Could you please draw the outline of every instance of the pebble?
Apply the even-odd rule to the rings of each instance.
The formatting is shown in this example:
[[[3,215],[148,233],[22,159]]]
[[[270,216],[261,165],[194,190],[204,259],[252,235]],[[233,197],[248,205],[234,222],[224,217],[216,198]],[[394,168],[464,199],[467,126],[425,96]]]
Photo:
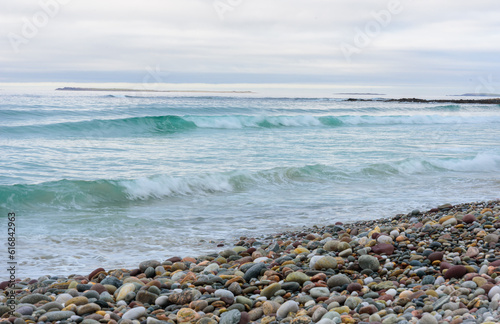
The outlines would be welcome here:
[[[227,312],[224,312],[221,316],[219,324],[237,324],[239,323],[242,316],[240,315],[242,315],[240,311],[236,309],[234,309]]]
[[[278,318],[284,318],[290,313],[294,313],[298,312],[299,308],[298,303],[294,301],[290,300],[282,304],[277,311],[276,314]]]
[[[122,319],[125,319],[134,320],[141,317],[146,315],[146,311],[145,307],[141,307],[143,306],[139,307],[136,307],[129,310],[125,313],[123,314]]]
[[[330,292],[328,288],[320,287],[314,287],[316,288],[312,288],[309,292],[310,296],[314,298],[323,297],[328,297],[330,296]]]
[[[10,323],[17,324],[52,322],[90,324],[160,324],[189,322],[199,324],[245,324],[252,322],[271,324],[281,322],[293,324],[372,323],[500,323],[500,250],[496,247],[500,233],[500,201],[456,205],[446,204],[426,212],[417,211],[382,219],[321,226],[259,238],[241,237],[235,247],[199,257],[173,257],[166,260],[150,260],[139,263],[138,268],[109,270],[98,268],[86,275],[50,276],[22,280],[16,284],[15,297],[19,319],[11,316]],[[4,294],[9,282],[0,282],[0,295]],[[8,307],[0,305],[0,314],[7,318]]]
[[[361,268],[362,269],[369,269],[373,271],[378,271],[379,267],[380,269],[380,264],[377,258],[373,256],[369,255],[364,255],[360,257],[358,261]]]

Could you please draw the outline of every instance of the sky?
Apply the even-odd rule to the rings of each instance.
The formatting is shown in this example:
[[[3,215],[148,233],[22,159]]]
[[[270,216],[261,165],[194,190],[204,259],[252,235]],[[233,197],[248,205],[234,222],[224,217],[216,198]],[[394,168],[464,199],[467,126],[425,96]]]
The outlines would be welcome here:
[[[0,82],[101,82],[226,83],[308,83],[374,85],[454,85],[468,92],[500,92],[500,1],[426,0],[150,0],[145,1],[113,0],[17,0],[3,1],[0,13]]]

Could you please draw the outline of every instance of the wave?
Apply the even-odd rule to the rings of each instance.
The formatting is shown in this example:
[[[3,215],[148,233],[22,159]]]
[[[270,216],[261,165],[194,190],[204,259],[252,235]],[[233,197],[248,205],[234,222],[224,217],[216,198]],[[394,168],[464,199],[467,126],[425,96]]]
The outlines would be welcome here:
[[[500,123],[500,116],[473,116],[409,115],[375,116],[371,115],[315,116],[311,115],[275,116],[259,116],[239,115],[207,116],[189,115],[183,116],[167,115],[161,116],[131,117],[116,119],[98,119],[74,122],[65,122],[45,124],[16,126],[0,126],[0,133],[14,134],[58,135],[70,135],[123,136],[128,136],[142,134],[152,134],[173,133],[183,131],[206,128],[211,129],[271,128],[296,127],[329,127],[375,125],[389,125],[410,124],[417,125],[440,124],[483,124]]]
[[[64,180],[28,185],[0,185],[0,207],[18,209],[22,206],[31,209],[43,207],[65,209],[78,209],[93,208],[97,206],[123,206],[143,201],[183,197],[204,196],[215,194],[234,194],[256,190],[263,191],[277,189],[301,188],[305,185],[318,186],[322,185],[333,186],[337,184],[360,181],[385,181],[392,177],[403,177],[409,175],[429,175],[436,176],[444,172],[477,172],[488,173],[500,171],[500,155],[483,153],[473,157],[458,159],[426,159],[410,158],[389,163],[382,163],[367,165],[358,169],[340,169],[336,167],[320,164],[297,167],[281,167],[258,171],[237,170],[230,172],[226,172],[177,177],[166,175],[160,175],[135,179],[121,180],[108,179],[87,181],[79,180]]]

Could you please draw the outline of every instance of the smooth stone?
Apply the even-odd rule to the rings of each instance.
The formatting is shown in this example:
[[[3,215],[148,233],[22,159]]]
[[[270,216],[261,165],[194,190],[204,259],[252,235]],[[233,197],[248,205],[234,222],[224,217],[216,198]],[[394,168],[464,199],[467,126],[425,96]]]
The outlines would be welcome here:
[[[237,324],[239,323],[242,316],[240,311],[236,309],[234,309],[223,313],[220,318],[219,324]]]
[[[498,243],[500,236],[496,234],[493,233],[491,234],[486,235],[483,239],[486,243]]]
[[[282,304],[277,311],[276,314],[278,318],[284,318],[290,313],[294,313],[298,312],[299,308],[298,303],[294,301],[290,300]]]
[[[348,289],[346,290],[352,293],[354,291],[361,291],[363,287],[362,285],[356,282],[349,284],[346,289]]]
[[[476,256],[480,253],[479,249],[476,247],[472,247],[472,246],[468,248],[465,254],[465,256],[472,258]]]
[[[466,281],[462,283],[461,286],[462,287],[470,289],[475,289],[477,288],[477,284],[473,281]]]
[[[235,282],[233,282],[233,283],[228,286],[230,287],[227,287],[228,290],[234,294],[232,295],[238,296],[236,295],[241,295],[241,287],[239,283]]]
[[[137,293],[136,297],[136,301],[141,302],[139,303],[153,305],[158,296],[145,290],[141,290]]]
[[[267,301],[262,304],[263,315],[269,315],[274,314],[276,313],[280,306],[280,304],[274,301]]]
[[[337,251],[341,252],[345,250],[350,249],[350,247],[349,243],[341,241],[341,242],[338,243],[337,247]]]
[[[435,252],[431,253],[428,257],[428,259],[429,259],[431,263],[437,260],[441,261],[443,258],[444,254],[441,252]]]
[[[328,287],[340,287],[347,284],[350,284],[352,281],[349,277],[343,274],[338,274],[329,278],[327,282]]]
[[[432,315],[429,313],[424,313],[420,319],[417,323],[420,324],[438,324],[438,320]]]
[[[103,294],[102,292],[99,299],[100,301],[109,302],[113,303],[114,301],[113,295],[112,297],[111,294],[107,292],[103,292]]]
[[[296,291],[300,289],[300,284],[296,282],[284,282],[281,286],[282,289],[286,291]]]
[[[139,264],[139,268],[141,271],[142,272],[146,271],[147,268],[152,267],[153,269],[161,265],[161,264],[159,261],[155,260],[146,260],[148,261],[144,261]]]
[[[354,297],[350,296],[352,297],[348,297],[344,303],[344,305],[348,307],[352,310],[353,310],[362,302],[361,298],[357,297]]]
[[[393,242],[393,238],[387,235],[382,235],[377,238],[377,242],[379,243],[392,244]],[[396,236],[400,234],[396,231],[397,235]]]
[[[250,282],[251,279],[256,278],[259,276],[262,270],[267,268],[265,263],[256,263],[248,269],[243,277],[243,278],[247,283]]]
[[[447,279],[455,278],[458,279],[462,278],[467,272],[467,270],[465,266],[461,265],[456,265],[449,268],[444,275],[444,278]]]
[[[88,298],[89,299],[93,298],[98,299],[99,299],[100,296],[98,292],[94,290],[88,290],[81,295],[84,296]]]
[[[251,309],[254,302],[250,299],[246,297],[241,296],[237,296],[235,300],[236,302],[244,305],[248,305],[250,309]]]
[[[146,321],[146,324],[168,324],[168,322],[166,321],[159,320],[153,317],[148,317]]]
[[[40,307],[39,308],[39,309],[43,309],[47,311],[51,309],[55,309],[56,308],[60,310],[62,310],[64,307],[61,303],[57,302],[53,301],[55,302],[49,302],[45,304]]]
[[[434,276],[430,275],[426,275],[428,276],[424,276],[421,283],[423,284],[421,285],[431,285],[435,283],[435,280]]]
[[[84,320],[79,323],[81,324],[102,324],[98,321],[90,318],[85,318]]]
[[[321,320],[324,315],[328,312],[327,309],[326,309],[322,307],[318,307],[314,312],[312,316],[312,321],[316,323],[317,322]]]
[[[314,269],[318,270],[327,269],[336,269],[337,267],[337,263],[336,259],[331,256],[324,256],[317,260],[317,261],[314,266]]]
[[[495,286],[491,288],[488,293],[488,296],[491,300],[496,294],[500,294],[500,286]]]
[[[110,285],[115,287],[118,288],[123,285],[122,281],[117,278],[113,276],[108,276],[99,283],[103,285],[103,286]],[[109,289],[108,290],[109,292]]]
[[[128,293],[133,292],[135,291],[136,287],[133,283],[127,283],[120,287],[115,293],[116,301],[124,300]]]
[[[95,291],[99,294],[101,294],[103,292],[107,291],[105,286],[99,283],[97,283],[95,284],[91,287],[92,292],[93,291]]]
[[[176,317],[178,323],[190,322],[197,318],[197,312],[194,310],[190,308],[182,308],[177,312]]]
[[[231,291],[223,289],[219,289],[214,292],[214,296],[219,298],[223,298],[234,299],[234,295]]]
[[[71,311],[52,311],[44,314],[38,319],[41,321],[50,322],[61,321],[69,318],[74,315],[75,315],[75,313]]]
[[[214,272],[214,273],[218,272],[219,268],[219,265],[216,263],[212,263],[205,267],[206,268],[202,271],[207,272]]]
[[[300,284],[301,285],[305,282],[309,280],[311,278],[304,273],[302,272],[292,272],[287,276],[285,280],[288,282],[296,282]]]
[[[329,251],[336,251],[338,250],[338,246],[340,242],[337,240],[333,240],[326,242],[323,247],[324,250]]]
[[[253,309],[248,312],[249,318],[252,322],[256,321],[264,316],[264,313],[262,307],[258,307]]]
[[[34,304],[35,304],[41,301],[47,301],[51,302],[52,300],[51,298],[45,295],[39,294],[33,294],[23,297],[19,302],[19,303]]]
[[[459,307],[459,303],[457,302],[458,303],[451,302],[449,302],[445,304],[440,308],[445,311],[448,310],[449,310],[453,311],[458,309]]]
[[[343,250],[339,253],[339,256],[344,258],[350,256],[352,253],[352,249],[350,248]]]
[[[277,283],[273,283],[265,288],[261,291],[261,296],[264,296],[269,299],[274,296],[274,295],[277,291],[281,289],[281,284]]]
[[[311,296],[311,297],[315,298],[322,297],[328,297],[330,296],[330,292],[328,288],[322,287],[314,287],[316,288],[312,288],[309,292]]]
[[[377,254],[381,254],[392,255],[394,252],[394,245],[385,243],[380,243],[371,247],[372,251]]]
[[[33,307],[29,306],[22,306],[16,309],[16,311],[22,315],[30,315],[32,314],[34,310]],[[10,308],[9,309],[10,311]]]
[[[379,314],[375,313],[375,314],[370,315],[369,320],[371,322],[381,322],[381,318]]]
[[[57,296],[55,300],[55,301],[60,303],[64,305],[67,301],[73,298],[73,296],[67,293],[63,293],[58,295]]]
[[[361,268],[362,269],[369,269],[373,271],[378,271],[380,267],[380,264],[377,258],[369,255],[363,255],[359,257],[358,261]]]
[[[472,214],[468,214],[464,215],[464,216],[462,220],[463,222],[469,224],[475,222],[473,221],[477,221],[477,218]]]
[[[195,300],[197,301],[192,301],[189,305],[190,308],[198,312],[199,311],[201,311],[210,305],[209,304],[206,300]]]
[[[486,284],[487,284],[488,281],[485,278],[481,277],[475,277],[471,280],[479,287],[480,287]]]
[[[88,304],[79,306],[78,308],[77,306],[77,314],[80,315],[88,314],[97,312],[97,311],[101,310],[101,307],[95,303],[90,303]]]
[[[457,225],[458,222],[456,218],[453,217],[447,220],[442,223],[443,227],[445,227]]]
[[[75,297],[69,300],[65,303],[65,306],[67,306],[71,304],[73,304],[77,306],[83,305],[88,303],[89,302],[87,297],[81,296],[77,296],[79,297]]]
[[[129,310],[125,313],[123,314],[122,319],[134,320],[143,316],[146,316],[146,308],[141,306],[140,307],[136,307]]]
[[[372,305],[369,305],[361,307],[358,311],[359,314],[367,314],[371,315],[377,312],[378,310],[378,308],[376,306]]]
[[[309,262],[309,268],[311,269],[315,269],[315,265],[319,259],[323,258],[325,256],[320,255],[316,255],[312,257]]]
[[[439,299],[438,300],[434,302],[433,306],[434,310],[437,310],[441,308],[442,306],[450,301],[451,296],[447,295],[449,296],[444,296]]]

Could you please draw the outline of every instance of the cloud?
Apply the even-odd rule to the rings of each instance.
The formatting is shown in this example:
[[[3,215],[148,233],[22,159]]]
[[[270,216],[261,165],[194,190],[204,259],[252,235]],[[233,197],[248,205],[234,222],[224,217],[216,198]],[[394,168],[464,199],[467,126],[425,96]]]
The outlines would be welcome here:
[[[65,73],[75,77],[91,74],[112,76],[114,72],[118,80],[142,71],[148,66],[161,66],[162,70],[178,75],[206,74],[221,77],[231,75],[231,81],[236,82],[239,75],[262,75],[264,80],[272,76],[294,75],[294,83],[302,75],[306,81],[316,78],[323,82],[349,80],[360,82],[390,82],[391,78],[399,81],[405,74],[409,82],[426,82],[425,74],[440,79],[455,81],[457,73],[465,79],[488,70],[496,75],[500,74],[500,69],[497,58],[500,53],[499,3],[484,0],[475,2],[457,0],[429,1],[400,0],[374,1],[280,0],[273,1],[255,0],[150,0],[146,2],[107,0],[41,0],[37,2],[21,1],[9,2],[8,9],[0,12],[0,70],[4,72],[3,80],[12,78],[18,81],[31,75],[37,78],[55,78]],[[43,8],[53,8],[52,14],[47,23],[36,26],[36,16],[48,11]],[[16,52],[12,46],[12,35],[18,35],[24,42],[18,43]],[[34,36],[23,33],[31,22],[35,27]],[[214,4],[226,4],[223,15]]]

